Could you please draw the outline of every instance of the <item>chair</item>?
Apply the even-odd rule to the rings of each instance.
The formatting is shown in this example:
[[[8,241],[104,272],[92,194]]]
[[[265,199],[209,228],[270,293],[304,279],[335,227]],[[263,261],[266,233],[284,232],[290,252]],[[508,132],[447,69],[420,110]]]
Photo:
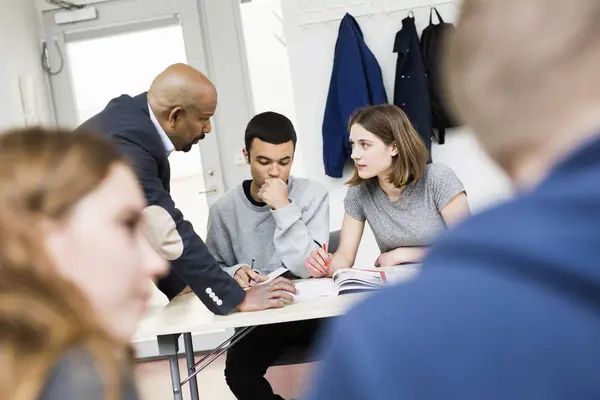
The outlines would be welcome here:
[[[329,239],[328,248],[327,246],[327,251],[332,254],[336,252],[339,246],[340,239],[340,235],[341,231],[337,229],[337,231],[330,232]]]
[[[311,348],[303,346],[290,346],[271,366],[278,366],[293,365],[318,361],[318,359]],[[327,249],[328,253],[333,253],[338,249],[340,238],[340,230],[330,232],[329,241]]]

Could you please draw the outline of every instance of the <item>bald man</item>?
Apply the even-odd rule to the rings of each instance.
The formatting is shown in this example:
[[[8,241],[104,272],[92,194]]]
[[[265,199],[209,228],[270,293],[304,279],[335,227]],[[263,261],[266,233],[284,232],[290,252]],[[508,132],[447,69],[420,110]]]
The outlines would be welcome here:
[[[216,314],[223,315],[235,310],[250,311],[283,306],[285,300],[291,301],[295,289],[290,280],[279,278],[267,284],[244,291],[236,281],[221,269],[191,225],[176,207],[170,195],[170,169],[168,157],[173,151],[188,151],[211,131],[211,119],[217,107],[217,92],[210,80],[200,72],[185,64],[176,64],[169,67],[155,78],[148,92],[133,97],[123,95],[110,101],[104,110],[87,121],[78,129],[96,131],[109,136],[129,159],[143,188],[148,205],[145,211],[149,239],[156,249],[170,262],[172,267],[170,273],[158,282],[158,287],[170,300],[189,287],[209,310]]]
[[[447,80],[458,114],[468,123],[489,155],[506,171],[520,192],[515,199],[477,215],[447,234],[429,253],[420,275],[410,282],[375,295],[339,320],[323,345],[326,356],[311,400],[401,399],[530,400],[600,399],[600,78],[600,0],[460,0],[460,16],[447,53]]]

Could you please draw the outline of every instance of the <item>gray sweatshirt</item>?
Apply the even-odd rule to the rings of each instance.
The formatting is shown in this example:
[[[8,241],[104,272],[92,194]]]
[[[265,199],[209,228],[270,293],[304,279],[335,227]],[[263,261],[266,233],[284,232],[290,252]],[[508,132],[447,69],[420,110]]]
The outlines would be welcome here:
[[[288,196],[290,204],[278,210],[272,210],[267,206],[256,206],[249,201],[241,184],[228,192],[210,208],[206,246],[224,270],[232,276],[243,265],[251,266],[254,259],[254,269],[265,275],[284,265],[296,276],[304,278],[309,277],[308,271],[304,268],[304,263],[311,251],[317,248],[315,241],[323,245],[329,238],[329,203],[327,190],[321,185],[313,181],[289,176],[288,181]]]

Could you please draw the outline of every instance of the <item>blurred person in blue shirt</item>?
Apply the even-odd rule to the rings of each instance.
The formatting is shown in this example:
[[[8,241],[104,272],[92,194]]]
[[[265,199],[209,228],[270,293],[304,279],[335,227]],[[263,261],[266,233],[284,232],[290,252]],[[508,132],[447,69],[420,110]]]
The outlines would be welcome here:
[[[463,121],[471,126],[487,153],[505,170],[519,191],[515,199],[471,218],[446,234],[426,257],[421,274],[409,283],[378,293],[338,320],[322,344],[323,360],[310,399],[536,399],[600,399],[600,207],[600,23],[600,2],[596,0],[462,0],[457,28],[447,47],[446,76],[452,102]]]

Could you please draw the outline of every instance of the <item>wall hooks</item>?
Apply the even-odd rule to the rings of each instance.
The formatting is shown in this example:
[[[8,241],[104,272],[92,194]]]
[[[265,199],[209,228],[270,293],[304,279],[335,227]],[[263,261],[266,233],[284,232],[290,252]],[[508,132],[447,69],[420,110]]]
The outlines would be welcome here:
[[[393,14],[397,13],[408,12],[409,17],[414,18],[414,11],[419,9],[426,8],[436,7],[449,4],[458,4],[458,0],[435,0],[421,6],[412,7],[408,8],[404,7],[398,8],[379,9],[378,11],[373,11],[372,2],[365,2],[368,11],[358,12],[353,13],[352,9],[353,3],[345,9],[338,6],[331,8],[323,8],[319,11],[312,9],[299,12],[298,15],[300,20],[304,19],[303,16],[308,15],[315,16],[315,14],[326,14],[332,10],[336,11],[340,14],[333,18],[319,19],[313,19],[307,22],[302,22],[297,25],[302,28],[314,25],[325,24],[331,29],[330,24],[333,22],[339,22],[347,12],[352,15],[357,19],[366,17],[370,19],[374,16],[379,15],[383,15],[389,17]]]

